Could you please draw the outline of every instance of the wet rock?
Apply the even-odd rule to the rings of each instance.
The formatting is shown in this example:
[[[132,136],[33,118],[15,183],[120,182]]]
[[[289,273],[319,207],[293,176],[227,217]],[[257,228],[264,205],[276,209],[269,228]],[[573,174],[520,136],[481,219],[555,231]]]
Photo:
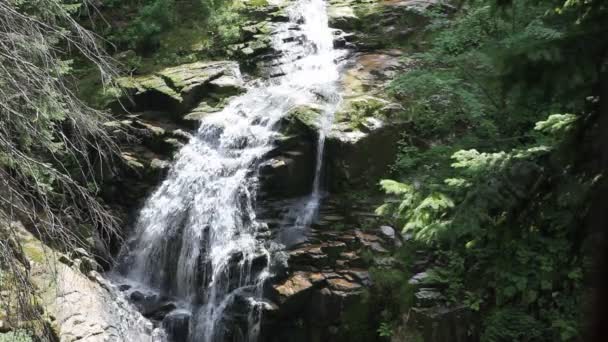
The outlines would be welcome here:
[[[377,236],[363,231],[359,229],[355,229],[355,235],[358,240],[361,244],[365,246],[370,244],[374,242],[381,242],[382,240]]]
[[[223,108],[222,104],[213,104],[209,101],[201,101],[198,105],[180,119],[180,123],[189,128],[193,130],[198,128],[201,120],[209,115],[218,112]]]
[[[131,285],[125,284],[121,284],[123,285],[119,285],[118,289],[120,290],[118,291],[124,292],[129,290],[130,288],[131,290]]]
[[[416,306],[421,307],[430,307],[435,305],[441,301],[445,299],[439,290],[432,288],[421,288],[414,294],[415,298]]]
[[[142,312],[145,317],[158,321],[162,321],[168,314],[177,308],[175,304],[171,302],[155,302],[157,303],[152,303],[146,306]]]
[[[134,302],[142,302],[146,297],[142,292],[138,291],[134,291],[130,294],[129,298]]]
[[[330,259],[334,259],[334,260],[339,257],[340,253],[341,253],[346,250],[347,246],[346,243],[338,241],[329,241],[331,242],[326,242],[321,245],[320,247],[321,251],[327,255]]]
[[[190,329],[191,315],[189,312],[183,311],[178,310],[167,315],[163,320],[162,325],[166,332],[169,338],[173,341],[186,341],[190,333]]]

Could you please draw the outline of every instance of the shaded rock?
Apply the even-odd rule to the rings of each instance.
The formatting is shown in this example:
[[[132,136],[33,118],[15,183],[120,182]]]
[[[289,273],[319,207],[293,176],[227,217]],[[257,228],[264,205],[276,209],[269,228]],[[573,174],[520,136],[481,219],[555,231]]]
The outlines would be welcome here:
[[[140,302],[144,300],[145,300],[146,296],[142,293],[139,291],[134,291],[130,294],[129,299],[135,302]]]
[[[323,243],[322,243],[321,247],[321,251],[327,255],[330,259],[330,261],[332,260],[336,260],[342,252],[346,250],[347,246],[346,243],[338,241],[331,241]]]
[[[394,163],[398,150],[398,142],[405,126],[390,124],[367,133],[358,130],[353,132],[341,131],[331,133],[326,142],[326,153],[324,158],[326,162],[328,178],[333,180],[330,185],[330,191],[340,192],[352,189],[374,186],[381,178],[386,176],[390,170],[390,166]]]
[[[357,28],[361,23],[360,18],[356,15],[353,7],[345,4],[336,4],[328,8],[328,13],[329,25],[330,27],[344,30],[348,31]]]
[[[191,313],[184,311],[180,311],[178,310],[167,315],[164,319],[162,323],[163,327],[167,333],[168,337],[173,341],[186,341],[190,335],[190,331]]]
[[[149,305],[147,305],[142,313],[144,316],[150,318],[154,320],[160,321],[164,319],[168,314],[177,308],[175,304],[171,302],[159,302]]]
[[[303,265],[317,267],[321,267],[325,266],[329,262],[328,257],[322,250],[320,245],[309,245],[288,252],[290,264],[294,265],[303,266]]]
[[[302,195],[308,193],[312,187],[314,176],[314,169],[313,146],[301,145],[298,150],[277,151],[279,155],[272,157],[260,165],[260,176],[262,183],[262,190],[266,193],[271,194],[276,197],[293,197]]]
[[[89,257],[83,257],[79,259],[78,259],[76,263],[78,266],[78,268],[83,274],[87,274],[92,271],[101,271],[101,267],[99,265],[93,258]]]
[[[429,307],[435,305],[444,299],[443,295],[438,290],[431,288],[420,288],[415,294],[415,302],[418,307]]]
[[[123,285],[119,285],[118,289],[122,292],[127,291],[130,289],[131,289],[131,285],[125,284],[121,284]]]

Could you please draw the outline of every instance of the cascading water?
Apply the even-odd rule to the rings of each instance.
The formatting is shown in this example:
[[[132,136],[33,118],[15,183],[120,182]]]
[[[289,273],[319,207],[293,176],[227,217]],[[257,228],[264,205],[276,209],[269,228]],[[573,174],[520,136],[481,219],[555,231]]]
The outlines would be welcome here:
[[[228,308],[237,301],[245,300],[249,307],[249,322],[241,340],[255,341],[257,335],[260,307],[263,303],[261,291],[264,280],[268,278],[271,254],[270,243],[257,235],[264,226],[257,221],[254,209],[257,185],[257,169],[263,157],[273,149],[273,142],[277,134],[274,129],[281,118],[295,106],[314,103],[322,108],[315,180],[311,196],[298,218],[298,224],[308,223],[317,207],[320,196],[320,175],[324,140],[339,99],[336,85],[339,75],[335,60],[339,53],[333,49],[333,36],[328,24],[324,0],[297,0],[289,9],[291,22],[277,25],[274,37],[274,48],[282,54],[275,63],[283,76],[249,85],[246,93],[236,98],[223,110],[204,118],[197,133],[179,153],[168,177],[147,201],[137,220],[135,234],[122,258],[123,275],[131,282],[179,300],[182,309],[192,314],[187,341],[224,341],[226,337]],[[288,39],[294,35],[293,26],[298,22],[300,39]]]

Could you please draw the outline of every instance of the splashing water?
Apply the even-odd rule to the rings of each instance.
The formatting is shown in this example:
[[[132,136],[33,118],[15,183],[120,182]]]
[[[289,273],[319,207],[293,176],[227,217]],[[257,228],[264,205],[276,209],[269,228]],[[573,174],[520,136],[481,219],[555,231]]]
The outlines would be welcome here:
[[[271,275],[268,267],[272,253],[268,243],[258,236],[265,227],[257,221],[254,207],[257,185],[257,169],[264,156],[273,149],[273,143],[277,134],[274,129],[281,118],[295,106],[314,103],[322,107],[315,180],[311,196],[297,220],[296,225],[307,224],[316,210],[320,196],[320,176],[324,140],[339,100],[337,85],[339,74],[335,60],[339,54],[333,47],[333,36],[328,24],[325,3],[321,0],[298,0],[289,8],[290,22],[277,25],[273,40],[274,48],[282,53],[276,64],[283,76],[249,85],[246,93],[232,100],[226,108],[204,118],[196,135],[181,149],[167,178],[147,201],[137,220],[135,234],[123,262],[126,266],[125,278],[179,299],[193,315],[188,341],[223,341],[226,333],[227,309],[237,301],[244,299],[249,306],[249,321],[245,340],[255,341],[259,330],[259,315],[264,304],[262,297],[262,284]],[[304,39],[285,39],[294,35],[293,25],[300,22],[298,34]]]

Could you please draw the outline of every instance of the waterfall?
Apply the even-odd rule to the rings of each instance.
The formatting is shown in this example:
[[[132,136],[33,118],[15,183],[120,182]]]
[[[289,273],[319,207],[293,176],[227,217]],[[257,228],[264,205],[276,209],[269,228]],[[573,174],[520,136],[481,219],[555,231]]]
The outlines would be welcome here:
[[[260,236],[266,227],[257,221],[254,209],[257,186],[257,171],[263,157],[272,150],[277,133],[275,129],[280,119],[296,106],[314,103],[322,108],[315,181],[307,207],[315,211],[320,195],[320,176],[324,141],[339,99],[337,84],[339,74],[335,60],[339,55],[333,47],[333,36],[328,24],[325,3],[321,0],[296,0],[288,9],[290,22],[277,24],[273,37],[274,48],[282,54],[275,64],[283,76],[250,83],[246,93],[234,99],[221,111],[204,118],[196,135],[179,152],[167,178],[146,202],[137,219],[135,233],[121,259],[124,277],[131,282],[164,295],[179,299],[179,309],[192,314],[187,341],[219,342],[225,340],[231,307],[247,305],[248,326],[241,340],[255,341],[258,329],[259,317],[264,301],[262,297],[262,284],[271,275],[269,265],[272,255],[272,244]],[[300,221],[308,223],[311,214],[303,211]],[[295,24],[299,27],[296,34],[292,28]],[[289,39],[298,33],[300,39]]]

